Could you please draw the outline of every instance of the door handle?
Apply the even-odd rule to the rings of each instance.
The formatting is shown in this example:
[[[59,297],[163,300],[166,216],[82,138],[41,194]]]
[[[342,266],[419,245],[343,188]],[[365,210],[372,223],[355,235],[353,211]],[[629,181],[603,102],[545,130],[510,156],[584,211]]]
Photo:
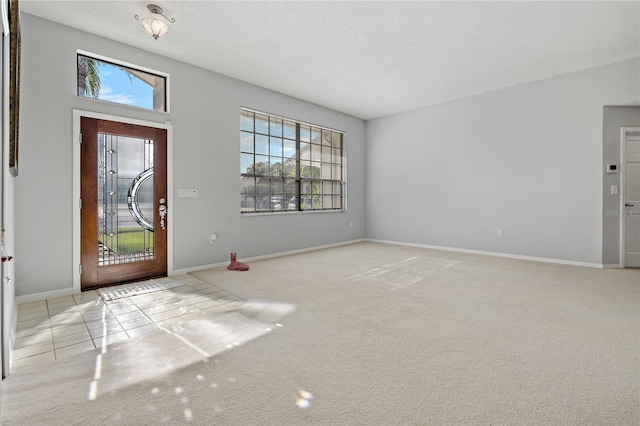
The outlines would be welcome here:
[[[634,204],[626,203],[625,202],[625,207],[634,207]]]
[[[165,217],[167,214],[167,207],[163,204],[161,204],[158,208],[158,210],[160,218],[160,225],[163,230],[166,229],[165,226]]]

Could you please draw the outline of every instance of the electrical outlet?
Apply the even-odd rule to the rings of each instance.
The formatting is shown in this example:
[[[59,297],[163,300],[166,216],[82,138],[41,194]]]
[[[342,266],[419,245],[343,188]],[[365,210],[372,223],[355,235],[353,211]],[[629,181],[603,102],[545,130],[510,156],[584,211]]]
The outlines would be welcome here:
[[[498,237],[502,237],[503,235],[503,230],[501,229],[497,229],[497,235]]]
[[[217,235],[214,233],[210,235],[209,243],[210,245],[214,245],[217,239]]]

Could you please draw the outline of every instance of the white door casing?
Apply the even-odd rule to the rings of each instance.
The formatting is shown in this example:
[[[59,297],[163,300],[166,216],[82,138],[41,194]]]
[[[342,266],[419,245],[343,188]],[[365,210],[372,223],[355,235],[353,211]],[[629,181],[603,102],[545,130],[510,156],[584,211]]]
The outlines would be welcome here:
[[[621,267],[640,267],[640,127],[622,127],[621,132],[621,205],[620,209],[621,215]]]

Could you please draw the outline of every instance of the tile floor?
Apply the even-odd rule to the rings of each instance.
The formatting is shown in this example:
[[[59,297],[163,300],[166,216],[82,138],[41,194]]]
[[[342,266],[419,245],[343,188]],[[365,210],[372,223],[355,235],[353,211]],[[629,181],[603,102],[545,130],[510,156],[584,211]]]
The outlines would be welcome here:
[[[214,286],[189,275],[183,275],[154,281],[179,283],[174,288],[121,298],[105,302],[98,291],[90,291],[77,294],[21,304],[18,307],[18,319],[12,357],[12,373],[28,366],[60,359],[117,342],[128,340],[158,328],[179,324],[201,316],[233,309],[245,302],[244,301]],[[128,284],[109,288],[116,289],[132,286]]]

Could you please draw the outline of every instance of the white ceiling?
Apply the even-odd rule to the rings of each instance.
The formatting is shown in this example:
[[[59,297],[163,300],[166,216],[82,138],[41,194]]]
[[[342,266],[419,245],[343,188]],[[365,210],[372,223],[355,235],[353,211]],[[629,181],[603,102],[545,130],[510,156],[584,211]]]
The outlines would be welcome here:
[[[606,2],[489,2],[311,1],[141,1],[47,1],[21,0],[22,11],[198,66],[364,119],[370,119],[544,78],[640,56],[640,1]],[[167,36],[156,41],[145,33],[134,15],[148,16],[147,3],[155,3],[164,8],[166,15],[176,20]]]

